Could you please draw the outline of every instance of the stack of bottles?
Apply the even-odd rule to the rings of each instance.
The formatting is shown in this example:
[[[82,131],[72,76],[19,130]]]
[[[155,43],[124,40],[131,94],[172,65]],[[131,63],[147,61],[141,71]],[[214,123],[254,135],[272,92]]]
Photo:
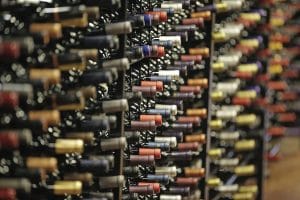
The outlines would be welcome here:
[[[132,31],[131,21],[126,21],[122,11],[124,6],[119,0],[111,1],[60,1],[0,1],[0,8],[0,71],[1,76],[0,107],[1,111],[0,134],[0,152],[1,156],[0,171],[0,195],[2,199],[113,199],[118,197],[125,182],[121,167],[121,154],[126,146],[126,139],[121,134],[122,121],[121,116],[128,108],[128,102],[123,97],[123,88],[118,84],[124,75],[125,70],[129,68],[129,59],[123,58],[124,36]]]
[[[267,158],[271,161],[277,161],[280,157],[280,139],[282,136],[291,137],[299,137],[299,111],[300,107],[299,100],[299,51],[299,3],[293,2],[288,4],[280,3],[271,6],[270,21],[269,26],[263,31],[268,31],[270,35],[269,42],[269,51],[267,53],[269,58],[268,62],[269,64],[268,71],[269,75],[268,80],[268,84],[270,100],[268,107],[270,121],[267,138],[266,138],[269,143]]]
[[[137,23],[132,32],[128,37],[127,44],[125,52],[130,61],[130,68],[125,75],[125,94],[130,94],[129,105],[129,111],[125,113],[125,135],[128,145],[124,154],[124,174],[126,178],[126,186],[123,190],[123,199],[141,199],[180,200],[186,199],[193,200],[200,199],[203,194],[205,171],[204,161],[205,157],[205,149],[203,145],[206,141],[208,104],[209,100],[208,90],[210,57],[210,34],[211,24],[210,13],[204,10],[210,9],[211,5],[187,1],[139,1],[129,1],[128,8],[129,18],[141,18],[141,22]],[[207,18],[200,17],[207,13]]]
[[[299,4],[291,2],[235,0],[30,0],[0,0],[0,199],[13,200],[17,199],[122,200],[243,200],[263,199],[265,135],[268,141],[275,141],[268,149],[268,159],[275,159],[278,149],[277,136],[298,134],[299,124],[298,82],[299,74],[298,60],[299,50],[294,44],[299,45],[298,14]]]
[[[259,32],[259,28],[267,23],[268,19],[268,14],[266,9],[259,7],[258,3],[247,1],[228,1],[224,0],[223,4],[233,5],[231,9],[221,10],[217,10],[215,24],[212,36],[214,43],[213,61],[211,65],[213,73],[213,79],[211,96],[212,102],[211,110],[212,116],[210,123],[210,147],[207,153],[207,160],[209,173],[206,181],[208,193],[206,199],[242,200],[262,199],[263,167],[263,151],[264,133],[266,128],[265,119],[265,111],[263,107],[266,95],[266,88],[264,84],[258,80],[267,73],[267,66],[265,60],[257,58],[257,53],[267,48],[267,37]]]

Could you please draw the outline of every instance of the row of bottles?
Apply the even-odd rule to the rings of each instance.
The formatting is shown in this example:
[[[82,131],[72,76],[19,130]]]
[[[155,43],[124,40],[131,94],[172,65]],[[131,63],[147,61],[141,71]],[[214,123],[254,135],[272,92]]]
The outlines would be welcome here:
[[[298,48],[291,47],[297,42],[297,12],[299,5],[290,1],[280,2],[240,0],[94,0],[5,0],[0,3],[0,199],[140,200],[197,200],[201,199],[244,200],[263,199],[263,191],[265,139],[272,140],[283,133],[293,135],[297,130],[297,120],[298,94],[296,90],[298,74],[297,64]],[[270,160],[277,147],[276,143],[268,149]]]
[[[130,59],[130,69],[126,72],[125,81],[125,91],[134,93],[129,100],[129,109],[125,114],[125,135],[128,145],[124,153],[124,159],[128,159],[124,166],[124,175],[126,179],[126,185],[123,189],[123,199],[130,199],[191,200],[201,199],[204,194],[202,189],[204,185],[205,169],[204,163],[205,155],[206,129],[208,109],[208,86],[210,77],[207,72],[210,62],[210,21],[195,15],[205,13],[200,9],[210,9],[210,4],[204,2],[200,4],[192,1],[148,1],[137,0],[128,2],[128,16],[137,14],[143,16],[145,20],[145,26],[134,29],[132,33],[128,35],[127,43],[128,51],[127,55]]]
[[[262,105],[265,99],[267,89],[263,83],[258,80],[259,76],[264,76],[267,72],[267,65],[265,60],[257,57],[257,53],[267,48],[268,36],[260,33],[259,28],[266,25],[268,21],[268,15],[267,10],[258,3],[242,1],[239,9],[232,11],[227,10],[222,12],[216,13],[215,24],[212,36],[214,47],[213,61],[210,66],[213,72],[213,79],[211,96],[212,102],[211,110],[212,116],[210,123],[210,147],[207,153],[207,169],[209,172],[206,182],[206,187],[208,191],[206,199],[236,200],[241,199],[245,200],[262,199],[263,148],[265,125],[265,113]]]
[[[124,89],[119,84],[123,79],[125,70],[129,69],[129,61],[123,53],[125,35],[132,32],[134,20],[127,20],[121,13],[125,6],[124,2],[107,0],[99,1],[1,1],[0,16],[1,25],[0,30],[0,80],[0,102],[1,117],[0,128],[0,152],[1,156],[0,167],[0,187],[1,199],[118,199],[121,195],[120,191],[125,182],[121,166],[121,155],[127,144],[125,138],[122,134],[122,115],[128,108],[128,102],[123,93]]]
[[[267,150],[267,157],[269,161],[275,161],[281,158],[280,151],[280,140],[282,136],[291,137],[298,137],[299,127],[299,92],[297,88],[299,81],[299,67],[297,66],[299,61],[299,32],[298,28],[299,20],[299,3],[295,2],[285,5],[282,3],[271,6],[271,16],[270,27],[262,31],[268,31],[270,34],[269,50],[268,54],[269,60],[269,77],[268,84],[273,86],[269,88],[270,104],[268,107],[269,117],[269,127],[267,137],[266,139],[268,143]]]

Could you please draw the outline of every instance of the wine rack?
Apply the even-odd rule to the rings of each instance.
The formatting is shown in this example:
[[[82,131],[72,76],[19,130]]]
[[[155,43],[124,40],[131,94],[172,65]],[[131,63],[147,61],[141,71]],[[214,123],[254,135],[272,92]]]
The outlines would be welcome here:
[[[283,136],[297,136],[299,131],[299,93],[297,89],[299,74],[299,32],[297,27],[300,4],[295,1],[201,0],[0,0],[0,199],[110,200],[265,200],[263,191],[267,168],[267,161],[278,159],[279,139]]]

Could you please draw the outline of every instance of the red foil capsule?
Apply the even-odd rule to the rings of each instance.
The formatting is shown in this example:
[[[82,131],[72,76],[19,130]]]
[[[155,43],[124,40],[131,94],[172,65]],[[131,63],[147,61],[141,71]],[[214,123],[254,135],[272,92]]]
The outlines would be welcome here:
[[[18,199],[16,197],[16,193],[15,189],[7,188],[0,188],[0,200],[14,200]]]
[[[157,91],[162,92],[163,90],[163,82],[161,81],[141,81],[141,86],[155,86]]]
[[[201,118],[196,116],[180,116],[179,118],[178,116],[177,122],[180,123],[191,123],[195,126],[200,126],[201,120]]]
[[[255,104],[259,105],[260,106],[267,106],[268,104],[268,99],[266,98],[259,98],[255,100]]]
[[[155,125],[157,126],[161,126],[162,124],[162,116],[160,115],[140,115],[140,121],[155,121]]]
[[[182,92],[188,92],[186,93],[191,92],[193,92],[195,94],[199,94],[201,91],[201,87],[199,86],[180,86],[179,91]]]
[[[155,121],[131,121],[131,129],[134,130],[146,130],[155,131],[156,129]]]
[[[254,77],[254,74],[249,72],[234,72],[234,77],[241,79],[245,79],[248,80]]]
[[[19,106],[19,97],[18,93],[14,92],[0,92],[0,108],[4,108],[13,109]]]
[[[279,59],[272,59],[269,64],[272,65],[276,65],[289,66],[290,64],[289,60],[287,59],[281,58]]]
[[[272,55],[272,51],[271,51],[268,49],[265,49],[258,51],[257,55],[262,58],[265,57],[270,57]]]
[[[161,157],[161,149],[145,148],[139,148],[139,155],[147,156],[149,155],[153,155],[155,159],[160,159]]]
[[[184,186],[197,186],[198,184],[199,179],[198,178],[188,177],[178,177],[175,182],[177,185]]]
[[[152,45],[151,48],[151,53],[150,57],[154,57],[159,58],[165,56],[165,50],[163,46]]]
[[[18,134],[12,131],[8,131],[6,132],[2,132],[0,135],[0,150],[1,148],[8,149],[17,149],[19,146],[19,139]]]
[[[14,42],[2,42],[4,43],[0,43],[0,59],[15,59],[19,58],[20,54],[21,50],[20,52],[20,45],[18,43]]]
[[[243,24],[245,27],[250,27],[254,25],[255,25],[256,22],[254,21],[243,19],[239,19],[238,22],[239,23]]]
[[[285,71],[284,72],[282,75],[283,77],[288,78],[298,78],[300,73],[299,74],[299,70],[295,69],[296,70],[290,69],[289,69]]]
[[[267,156],[268,161],[278,161],[282,158],[280,156],[276,154],[277,155],[273,155],[269,154]]]
[[[289,37],[286,35],[279,34],[275,34],[270,36],[270,41],[274,42],[278,42],[287,43],[290,41],[290,37]]]
[[[270,81],[267,85],[268,88],[272,90],[286,90],[288,86],[286,82],[282,81]]]
[[[161,46],[158,46],[157,55],[156,57],[160,58],[161,57],[165,56],[165,47]]]
[[[138,186],[152,186],[153,188],[154,193],[160,193],[160,184],[158,183],[144,182],[140,182],[139,181]]]
[[[295,122],[297,119],[297,115],[294,113],[281,113],[277,115],[277,118],[278,122]]]
[[[156,94],[157,90],[156,86],[132,86],[132,91],[135,92],[140,92],[144,95],[142,96],[148,97],[152,97]]]
[[[245,46],[242,46],[238,44],[235,48],[237,50],[241,51],[244,55],[248,55],[252,53],[254,50],[253,48]]]
[[[232,103],[235,105],[240,105],[247,106],[251,105],[252,102],[250,98],[243,98],[235,97],[232,99]]]
[[[130,164],[133,165],[137,165],[150,166],[154,166],[155,164],[155,159],[153,155],[131,155],[129,159],[130,160]]]
[[[269,75],[265,74],[260,74],[256,76],[255,79],[257,82],[265,83],[265,82],[269,81],[270,78]]]
[[[202,59],[202,56],[200,55],[181,55],[181,61],[195,61],[196,63],[200,63]]]
[[[268,111],[275,113],[285,112],[287,109],[285,104],[277,104],[273,105],[270,105],[267,107]]]
[[[283,92],[279,93],[279,96],[280,100],[285,101],[292,101],[297,99],[298,98],[298,94],[294,92]]]
[[[198,151],[200,147],[200,144],[197,142],[187,142],[183,143],[178,143],[178,150],[181,151]]]
[[[164,22],[167,21],[168,17],[167,16],[167,12],[161,11],[149,11],[144,14],[157,15],[159,16],[159,20],[160,22]]]
[[[283,127],[277,126],[279,127],[270,127],[267,131],[268,135],[275,136],[283,136],[286,130],[286,129],[287,128]]]
[[[147,194],[149,195],[154,194],[154,189],[152,185],[145,185],[141,186],[129,186],[129,193]]]
[[[183,25],[192,25],[194,24],[200,27],[203,27],[204,26],[204,22],[203,18],[185,18],[187,19],[183,19],[182,22]]]

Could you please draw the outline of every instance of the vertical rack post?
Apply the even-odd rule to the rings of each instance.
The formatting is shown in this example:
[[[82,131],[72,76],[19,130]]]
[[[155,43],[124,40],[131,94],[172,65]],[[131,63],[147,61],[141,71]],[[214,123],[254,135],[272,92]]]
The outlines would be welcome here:
[[[123,71],[119,73],[119,77],[117,81],[118,92],[120,96],[120,98],[124,98],[125,84],[125,71]],[[116,152],[115,159],[116,157],[116,164],[115,164],[118,174],[121,175],[123,174],[123,164],[124,154],[123,150],[119,150],[121,151]],[[117,117],[118,125],[117,123],[116,133],[120,135],[120,137],[124,136],[124,112],[121,112],[117,113]],[[119,52],[118,57],[121,58],[125,57],[125,49],[127,37],[126,33],[122,35],[119,35]],[[127,0],[123,0],[121,1],[122,5],[120,11],[120,21],[125,21],[127,18]],[[121,200],[122,198],[122,187],[118,187],[120,188],[115,189],[114,194],[115,194],[114,199],[117,200]]]
[[[212,37],[212,33],[214,29],[216,16],[215,12],[211,12],[211,19],[210,24],[207,30],[209,32],[208,36],[208,40],[210,43],[209,49],[210,47],[209,63],[206,64],[205,71],[206,76],[208,80],[208,88],[204,98],[207,103],[207,116],[204,127],[204,130],[206,134],[206,143],[203,149],[204,150],[203,155],[204,153],[204,161],[203,166],[205,166],[205,177],[202,183],[203,184],[204,192],[203,198],[206,200],[210,199],[209,198],[209,189],[206,185],[206,181],[209,177],[210,173],[210,159],[207,155],[208,150],[209,152],[211,140],[210,135],[210,128],[209,124],[211,120],[211,108],[212,104],[210,96],[212,91],[213,75],[212,66],[213,62],[214,46],[214,42]],[[214,0],[210,0],[208,4],[214,4]]]
[[[264,185],[266,174],[267,165],[267,161],[265,156],[267,152],[267,146],[266,139],[268,129],[270,125],[270,121],[269,123],[270,118],[268,110],[265,107],[263,110],[263,133],[261,137],[261,140],[259,145],[260,149],[259,149],[261,157],[259,159],[259,164],[258,162],[259,167],[258,176],[258,189],[257,200],[263,200],[264,198]],[[267,11],[267,17],[266,24],[269,25],[270,21],[270,7],[264,7]],[[265,97],[268,102],[270,98],[271,98],[270,93],[267,86],[265,89]],[[265,74],[268,75],[269,73],[268,62],[267,60],[266,65]],[[270,42],[266,40],[265,45],[266,45]]]

